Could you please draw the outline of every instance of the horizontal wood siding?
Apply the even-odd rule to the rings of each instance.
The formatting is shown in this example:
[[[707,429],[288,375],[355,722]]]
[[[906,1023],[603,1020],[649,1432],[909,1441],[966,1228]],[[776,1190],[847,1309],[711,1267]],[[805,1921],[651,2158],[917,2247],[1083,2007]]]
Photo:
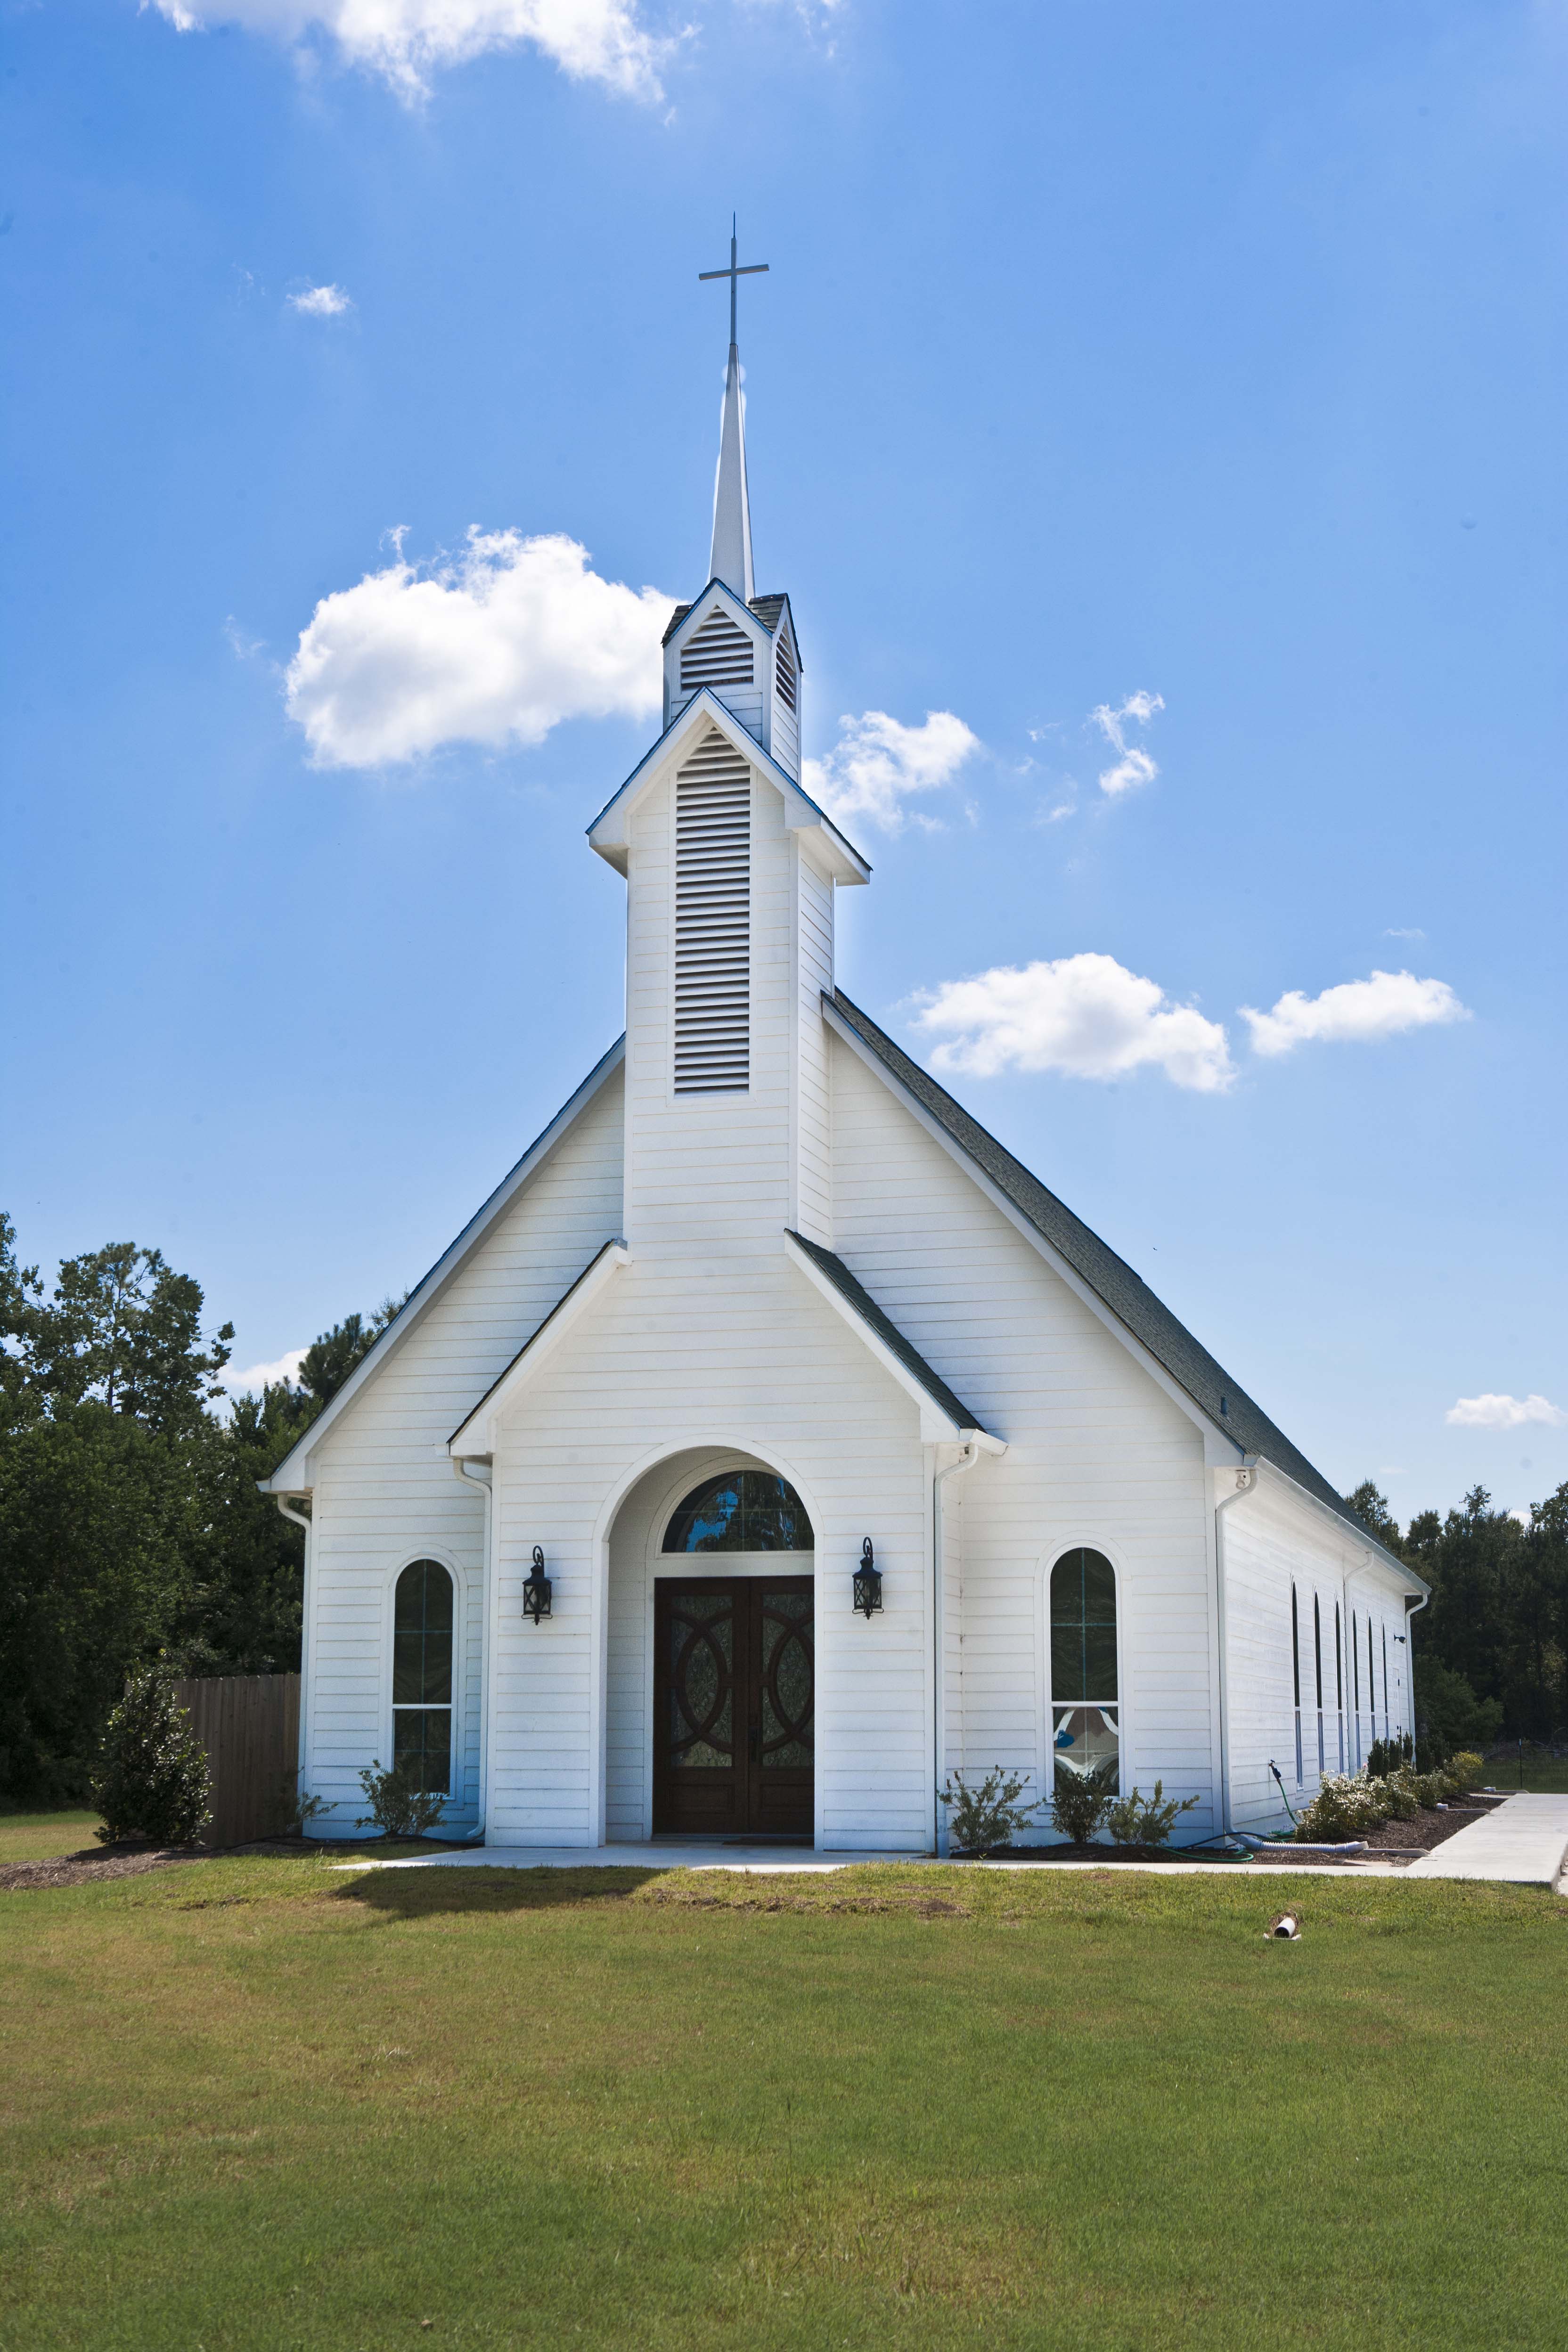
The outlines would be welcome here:
[[[815,867],[803,847],[796,847],[796,878],[798,938],[796,1024],[796,1160],[795,1222],[799,1231],[826,1246],[832,1246],[832,1152],[828,1034],[821,1012],[821,996],[834,985],[834,885]]]
[[[459,1484],[444,1447],[449,1435],[605,1241],[617,1235],[621,1220],[622,1085],[618,1073],[601,1090],[385,1367],[353,1402],[321,1444],[313,1506],[311,1672],[307,1733],[307,1786],[336,1808],[319,1826],[334,1834],[349,1833],[364,1803],[357,1774],[375,1759],[390,1763],[390,1661],[387,1650],[391,1584],[405,1561],[427,1553],[458,1570],[458,1670],[454,1681],[458,1759],[449,1818],[458,1826],[478,1820],[483,1622],[483,1496],[477,1485]]]
[[[1201,1800],[1184,1829],[1195,1836],[1216,1825],[1212,1602],[1201,1439],[1194,1426],[849,1047],[832,1040],[833,1210],[837,1250],[903,1332],[1009,1449],[948,1484],[949,1508],[962,1530],[962,1568],[955,1568],[950,1516],[946,1719],[950,1765],[980,1773],[998,1762],[1027,1776],[1036,1797],[1048,1785],[1044,1580],[1058,1552],[1070,1543],[1101,1542],[1121,1570],[1124,1780]]]

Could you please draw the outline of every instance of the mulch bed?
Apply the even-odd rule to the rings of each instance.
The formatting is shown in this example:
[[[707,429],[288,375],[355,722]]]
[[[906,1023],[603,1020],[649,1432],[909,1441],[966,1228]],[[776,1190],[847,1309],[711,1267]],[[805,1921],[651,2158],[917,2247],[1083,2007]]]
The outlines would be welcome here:
[[[175,1864],[210,1860],[220,1854],[248,1856],[276,1856],[326,1853],[362,1858],[378,1841],[328,1841],[279,1838],[225,1849],[205,1847],[155,1848],[132,1840],[115,1844],[97,1844],[59,1856],[0,1864],[0,1893],[69,1886],[99,1880],[121,1878]],[[403,1844],[429,1845],[432,1851],[456,1851],[454,1841],[404,1841]]]
[[[1492,1807],[1449,1807],[1444,1810],[1426,1810],[1411,1821],[1393,1820],[1364,1834],[1369,1849],[1385,1848],[1430,1851],[1470,1823],[1487,1816]]]
[[[1163,1864],[1191,1861],[1244,1863],[1251,1858],[1245,1853],[1227,1853],[1215,1849],[1196,1850],[1099,1843],[1088,1844],[1063,1843],[1047,1846],[995,1848],[980,1856],[952,1856],[954,1861],[1000,1861],[1044,1865],[1068,1863]]]

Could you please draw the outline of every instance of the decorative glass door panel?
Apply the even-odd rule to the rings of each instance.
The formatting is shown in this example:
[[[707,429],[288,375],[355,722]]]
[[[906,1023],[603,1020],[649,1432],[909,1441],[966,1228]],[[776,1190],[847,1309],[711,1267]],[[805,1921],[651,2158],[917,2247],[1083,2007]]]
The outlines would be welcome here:
[[[811,1835],[813,1825],[815,1685],[812,1578],[658,1579],[655,1590],[655,1830],[660,1833]]]

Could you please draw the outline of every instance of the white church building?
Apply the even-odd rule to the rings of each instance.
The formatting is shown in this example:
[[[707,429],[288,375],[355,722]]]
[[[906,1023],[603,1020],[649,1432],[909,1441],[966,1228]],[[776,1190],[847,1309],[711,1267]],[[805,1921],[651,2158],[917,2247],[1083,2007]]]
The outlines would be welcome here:
[[[928,1853],[945,1845],[943,1787],[1005,1765],[1042,1801],[1058,1775],[1114,1758],[1121,1786],[1196,1798],[1182,1837],[1270,1827],[1413,1715],[1408,1618],[1426,1591],[1125,1263],[835,985],[837,902],[870,880],[865,857],[800,787],[802,663],[789,597],[754,593],[739,363],[731,328],[710,581],[665,633],[663,732],[587,829],[590,846],[626,884],[626,1029],[459,1234],[268,1485],[306,1530],[300,1787],[331,1805],[320,1829],[342,1836],[363,1809],[361,1769],[400,1759],[447,1798],[444,1830],[499,1847],[602,1847],[671,1838],[795,1839],[826,1850]]]

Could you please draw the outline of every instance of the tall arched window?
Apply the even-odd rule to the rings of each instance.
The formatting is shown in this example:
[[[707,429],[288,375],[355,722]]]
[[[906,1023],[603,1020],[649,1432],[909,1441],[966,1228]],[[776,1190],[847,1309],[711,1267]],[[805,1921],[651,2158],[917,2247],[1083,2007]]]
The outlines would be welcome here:
[[[708,1480],[687,1496],[670,1518],[662,1547],[664,1553],[809,1551],[815,1549],[812,1525],[797,1494],[788,1483],[772,1473],[742,1468]]]
[[[439,1562],[426,1558],[412,1563],[400,1573],[395,1591],[393,1675],[394,1765],[407,1769],[426,1791],[447,1793],[450,1789],[451,1774],[454,1592],[452,1577]]]
[[[1304,1780],[1301,1711],[1300,1635],[1298,1593],[1293,1580],[1290,1590],[1290,1621],[1292,1660],[1296,1780],[1299,1787]]]
[[[1103,1554],[1087,1548],[1075,1548],[1057,1559],[1050,1575],[1050,1670],[1053,1746],[1056,1766],[1087,1774],[1106,1764],[1120,1765],[1120,1715],[1117,1652],[1117,1601],[1115,1571]]]

